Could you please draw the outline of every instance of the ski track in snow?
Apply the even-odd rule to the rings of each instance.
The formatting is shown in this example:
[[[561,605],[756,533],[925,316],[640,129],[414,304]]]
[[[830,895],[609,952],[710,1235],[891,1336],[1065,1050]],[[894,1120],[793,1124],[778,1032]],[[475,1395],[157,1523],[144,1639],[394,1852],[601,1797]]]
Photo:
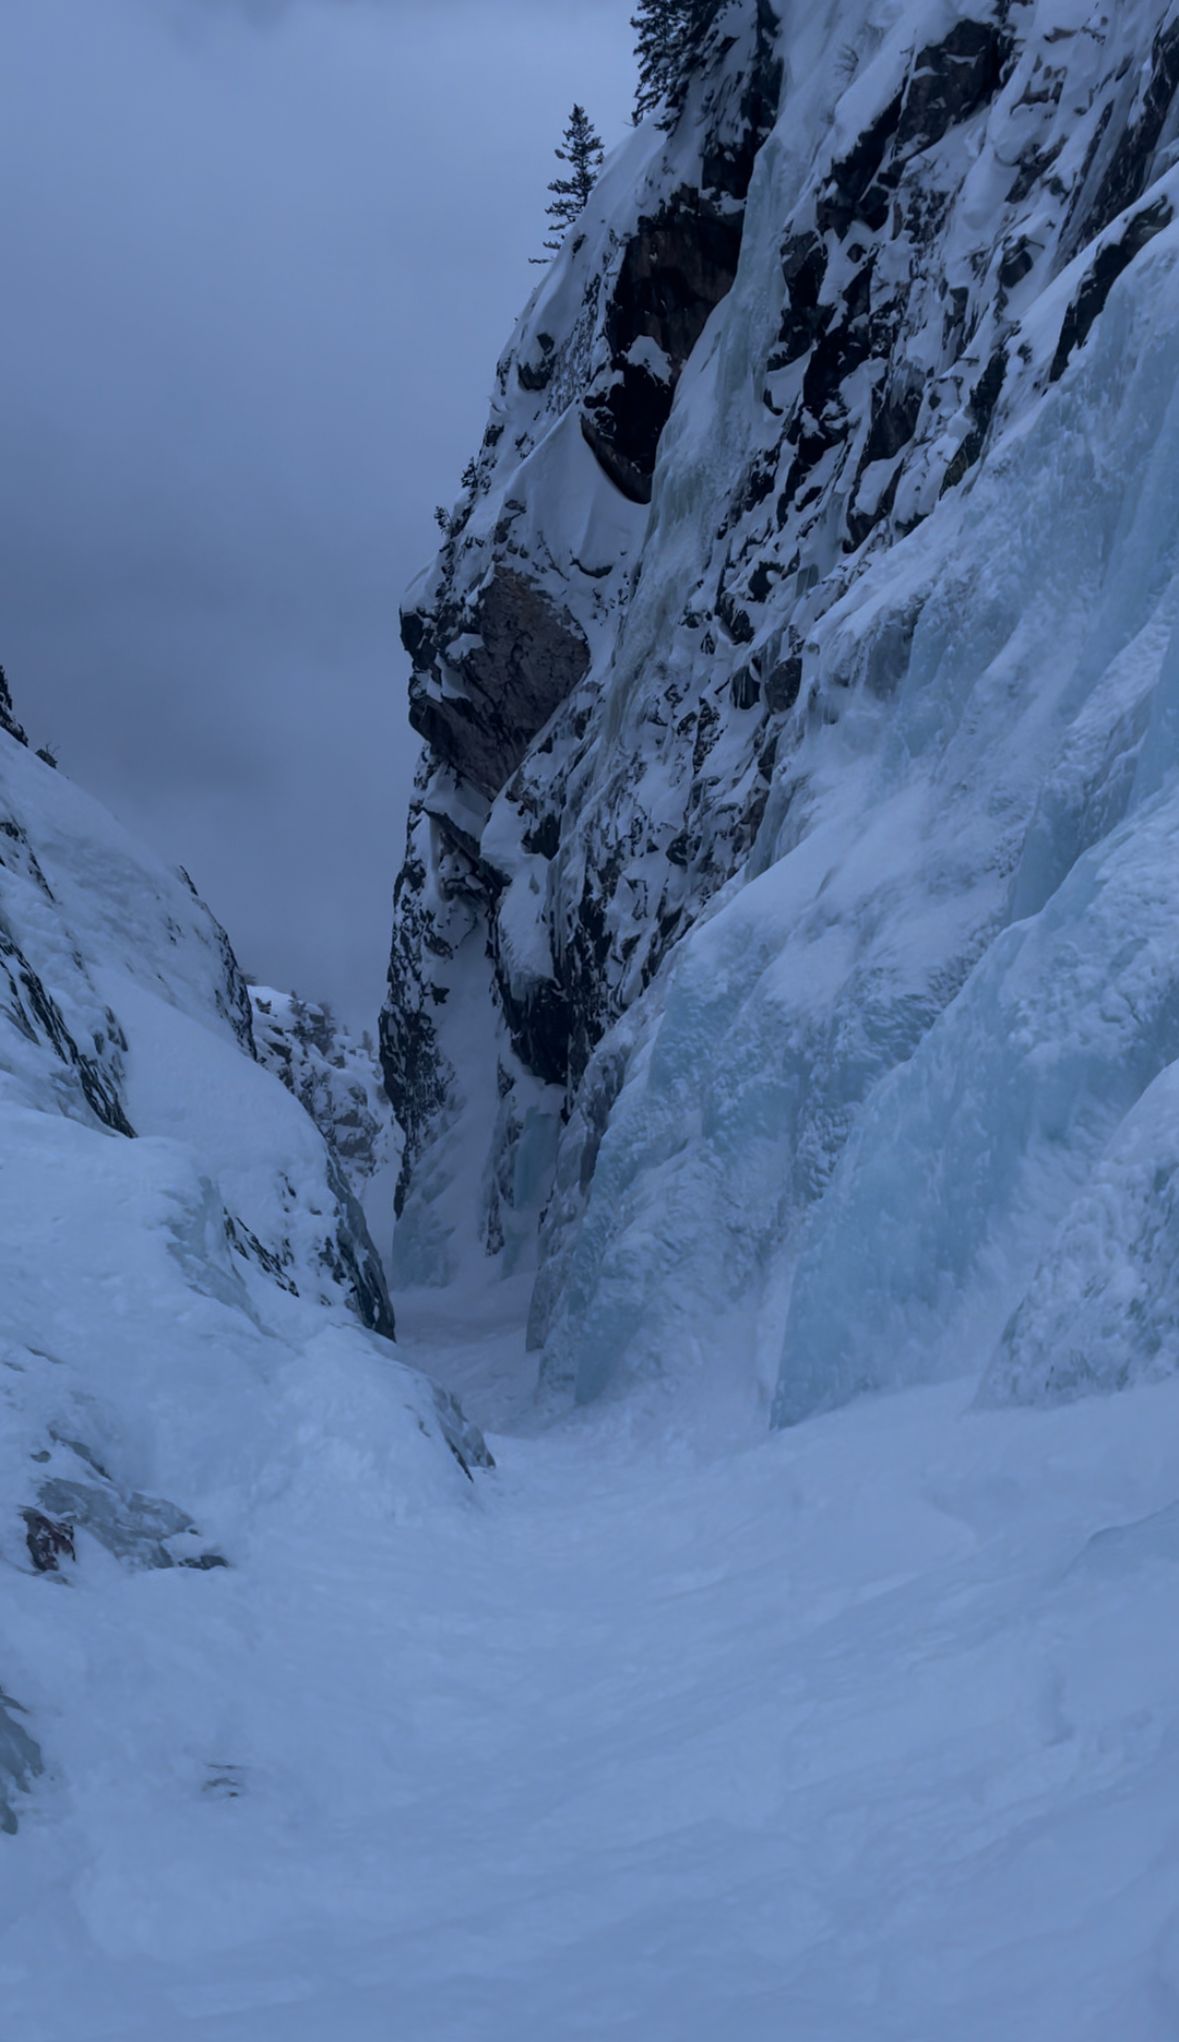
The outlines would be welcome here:
[[[63,1874],[53,1814],[30,1812],[10,1863],[0,1955],[5,2035],[21,2042],[511,2042],[619,2035],[668,2042],[799,2037],[808,2042],[1040,2042],[1170,2038],[1179,2022],[1179,1666],[1171,1630],[1179,1552],[1178,1384],[1049,1412],[977,1411],[961,1383],[874,1399],[751,1447],[703,1452],[684,1429],[653,1448],[636,1404],[606,1404],[538,1437],[495,1436],[499,1472],[480,1481],[475,1509],[428,1503],[386,1530],[373,1518],[352,1538],[342,1500],[338,1540],[289,1532],[264,1598],[232,1573],[188,1577],[110,1572],[86,1620],[107,1627],[107,1662],[90,1641],[103,1746],[83,1796],[82,1849]],[[519,1406],[529,1373],[510,1325],[491,1323],[483,1343],[411,1314],[409,1356],[442,1375],[454,1363],[477,1419]],[[152,1717],[177,1717],[179,1689],[196,1718],[222,1715],[225,1749],[201,1781],[191,1754],[151,1739]],[[117,1694],[118,1636],[124,1624],[156,1626],[156,1692]]]

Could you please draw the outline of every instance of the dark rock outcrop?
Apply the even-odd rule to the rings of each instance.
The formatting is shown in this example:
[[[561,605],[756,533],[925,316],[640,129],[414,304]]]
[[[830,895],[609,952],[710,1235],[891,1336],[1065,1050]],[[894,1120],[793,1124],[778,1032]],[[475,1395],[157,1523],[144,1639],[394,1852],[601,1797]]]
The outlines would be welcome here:
[[[72,1523],[55,1519],[36,1509],[26,1508],[22,1513],[26,1529],[26,1544],[34,1569],[41,1573],[58,1573],[62,1559],[77,1560]]]
[[[157,1569],[191,1565],[203,1570],[228,1564],[222,1556],[204,1548],[189,1513],[168,1501],[120,1488],[96,1456],[79,1441],[56,1441],[58,1464],[81,1463],[85,1473],[53,1474],[38,1485],[38,1507],[24,1512],[30,1556],[39,1572],[58,1572],[60,1558],[76,1559],[75,1532],[85,1530],[113,1556],[131,1567]]]
[[[403,620],[403,637],[415,663],[410,693],[410,722],[435,753],[486,796],[493,796],[519,764],[534,737],[584,676],[589,664],[589,647],[576,621],[535,584],[508,566],[494,573],[467,615],[444,607],[429,620],[415,614]]]
[[[1074,352],[1084,345],[1107,300],[1113,285],[1135,258],[1174,218],[1174,209],[1169,199],[1161,198],[1132,216],[1123,233],[1116,239],[1107,240],[1099,249],[1083,282],[1066,313],[1050,373],[1052,382],[1060,379]]]
[[[329,1151],[329,1182],[340,1216],[340,1224],[324,1244],[323,1261],[333,1277],[345,1290],[361,1323],[392,1341],[395,1337],[395,1320],[382,1261],[373,1243],[364,1213],[338,1158]]]
[[[1146,85],[1140,96],[1137,113],[1128,126],[1117,132],[1095,193],[1090,196],[1088,177],[1078,188],[1075,218],[1065,244],[1069,254],[1101,234],[1124,209],[1135,203],[1142,194],[1179,87],[1179,18],[1163,24],[1153,42]],[[1093,151],[1093,169],[1101,163],[1101,144],[1107,140],[1104,128]]]
[[[582,400],[581,425],[584,436],[610,479],[634,502],[648,504],[658,446],[683,369],[709,317],[733,285],[741,242],[741,214],[697,189],[678,190],[655,217],[641,219],[625,250],[605,323],[611,358]]]
[[[61,1009],[8,930],[0,920],[0,1009],[28,1041],[47,1045],[97,1120],[115,1133],[131,1138],[134,1134],[118,1092],[119,1059],[126,1046],[114,1017],[107,1013],[108,1033],[89,1050],[81,1049],[67,1025]],[[4,862],[5,833],[0,832],[0,863]],[[27,858],[33,856],[26,845],[21,846]],[[7,841],[14,840],[10,829]]]

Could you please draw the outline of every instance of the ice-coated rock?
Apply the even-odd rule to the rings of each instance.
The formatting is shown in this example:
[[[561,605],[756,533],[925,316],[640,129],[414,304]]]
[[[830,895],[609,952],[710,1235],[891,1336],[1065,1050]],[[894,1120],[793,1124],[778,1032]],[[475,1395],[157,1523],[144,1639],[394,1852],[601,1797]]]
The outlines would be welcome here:
[[[1074,1256],[1067,1216],[1144,1092],[1173,1058],[1166,912],[1170,793],[1177,757],[1171,636],[1179,619],[1176,388],[1179,21],[1169,0],[839,4],[819,11],[732,0],[669,133],[645,123],[610,162],[576,237],[543,281],[504,358],[488,436],[439,563],[411,595],[408,640],[422,686],[475,715],[465,664],[475,657],[485,697],[515,684],[478,633],[479,604],[503,572],[544,592],[581,630],[589,663],[492,787],[485,762],[427,749],[399,893],[384,1064],[409,1132],[401,1188],[404,1274],[440,1281],[473,1251],[517,1263],[540,1245],[531,1327],[549,1385],[585,1399],[650,1372],[708,1379],[743,1354],[746,1394],[788,1422],[865,1389],[966,1369],[1046,1338],[1051,1255]],[[712,171],[719,128],[744,167],[728,182]],[[1021,1359],[990,1380],[1042,1385],[1043,1368]],[[1125,1239],[1148,1251],[1126,1179]]]
[[[371,1037],[356,1037],[327,1005],[252,983],[249,990],[255,1043],[259,1060],[275,1073],[302,1104],[342,1164],[356,1193],[361,1194],[372,1176],[389,1165],[398,1141]]]
[[[588,894],[570,942],[548,913],[571,746],[584,733],[638,564],[657,450],[678,381],[710,316],[733,284],[748,179],[777,102],[780,61],[774,10],[742,0],[719,11],[682,119],[670,137],[648,122],[607,171],[565,253],[547,273],[499,366],[491,419],[438,564],[409,595],[402,623],[413,666],[410,719],[427,740],[397,892],[396,926],[380,1048],[391,1099],[406,1134],[395,1263],[404,1278],[442,1281],[473,1239],[513,1260],[534,1242],[565,1086],[601,1030],[600,946],[605,929]],[[464,1168],[450,1152],[458,1122],[482,1141],[484,1168]],[[467,1041],[475,1009],[484,1016],[479,1046]],[[435,1193],[445,1183],[459,1212],[444,1212]]]
[[[371,1037],[356,1037],[325,1005],[254,984],[250,988],[253,1038],[258,1058],[300,1102],[321,1133],[329,1151],[329,1180],[343,1223],[326,1261],[356,1301],[365,1323],[391,1338],[395,1330],[384,1267],[369,1229],[366,1201],[386,1203],[397,1174],[403,1140],[389,1104]]]

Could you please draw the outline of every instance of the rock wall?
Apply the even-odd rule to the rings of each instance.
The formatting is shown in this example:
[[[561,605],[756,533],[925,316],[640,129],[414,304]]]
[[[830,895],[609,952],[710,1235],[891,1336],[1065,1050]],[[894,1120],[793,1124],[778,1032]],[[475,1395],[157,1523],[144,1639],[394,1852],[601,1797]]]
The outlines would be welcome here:
[[[418,726],[429,734],[399,893],[384,1068],[409,1134],[401,1190],[405,1279],[443,1280],[474,1242],[513,1261],[541,1240],[532,1329],[558,1379],[600,1382],[599,1354],[632,1347],[636,1305],[618,1266],[610,1279],[628,1302],[585,1343],[628,1207],[600,1157],[622,1143],[620,1115],[660,1070],[655,1048],[677,988],[693,977],[685,939],[772,869],[817,943],[821,894],[842,868],[794,880],[862,771],[850,733],[901,783],[898,744],[949,736],[970,695],[954,615],[939,592],[969,568],[950,543],[1010,551],[995,500],[968,541],[976,486],[1044,416],[1046,459],[1056,463],[1072,385],[1135,276],[1172,241],[1179,20],[1168,2],[838,0],[825,10],[737,1],[720,11],[675,127],[646,123],[610,163],[579,232],[541,285],[502,363],[489,434],[439,562],[411,597],[406,626]],[[968,758],[975,868],[912,968],[886,953],[905,916],[865,890],[848,943],[876,964],[841,965],[829,1009],[800,1023],[791,1075],[766,1087],[778,1173],[729,1245],[735,1295],[825,1188],[872,1083],[935,1024],[1012,910],[1009,884],[1062,728],[1021,669],[1010,722],[1031,716],[1019,767],[995,738]],[[1110,474],[1081,484],[1071,553],[1024,535],[1045,576],[1088,572],[1082,590],[1050,585],[1044,658],[1073,645],[1092,596],[1106,597],[1108,495],[1129,487],[1111,438]],[[724,1084],[723,1020],[700,984],[675,1052],[697,1060],[682,1107],[645,1122],[648,1156],[690,1154],[719,1169],[701,1098]],[[959,599],[982,658],[1023,570],[1012,554],[1008,590],[971,586]],[[668,1213],[635,1253],[638,1275],[691,1254],[694,1224]],[[928,729],[899,715],[917,668],[934,674]],[[931,841],[927,856],[957,875],[962,846]],[[826,989],[832,967],[807,946],[798,961]],[[1022,620],[1045,607],[1028,584]],[[773,1061],[772,1036],[744,1053]]]
[[[740,248],[744,200],[756,154],[776,114],[780,72],[775,11],[743,2],[719,8],[674,132],[648,121],[607,171],[580,225],[542,283],[498,368],[496,397],[469,491],[456,510],[439,560],[409,597],[402,632],[412,662],[410,720],[426,741],[396,898],[396,925],[380,1048],[390,1096],[407,1138],[398,1202],[402,1275],[443,1278],[474,1233],[491,1252],[534,1235],[569,1074],[582,1066],[609,1010],[597,990],[600,913],[587,896],[570,948],[555,954],[547,929],[546,901],[561,835],[560,790],[551,782],[585,735],[638,565],[658,446],[681,374],[710,316],[731,287]],[[489,1153],[453,1213],[438,1205],[442,1186],[472,1170],[438,1160],[459,1121]],[[458,1006],[482,1009],[483,1054],[469,1055]],[[416,1166],[433,1149],[428,1190],[413,1198]]]

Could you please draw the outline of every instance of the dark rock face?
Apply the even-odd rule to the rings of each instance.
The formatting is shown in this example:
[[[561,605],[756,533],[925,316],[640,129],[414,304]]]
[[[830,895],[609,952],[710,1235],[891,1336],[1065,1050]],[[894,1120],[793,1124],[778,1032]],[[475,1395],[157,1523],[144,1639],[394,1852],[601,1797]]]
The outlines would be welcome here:
[[[981,456],[995,413],[1006,375],[1007,359],[1005,351],[1000,348],[995,351],[967,400],[970,428],[955,457],[947,469],[942,491],[957,486]]]
[[[687,189],[677,192],[655,218],[643,218],[625,251],[606,322],[611,359],[582,401],[581,426],[585,438],[610,479],[634,502],[648,504],[658,444],[670,412],[678,379],[710,315],[732,287],[741,246],[741,218],[698,191]]]
[[[576,1022],[566,987],[554,980],[543,981],[530,990],[524,999],[515,992],[501,956],[495,956],[497,984],[505,1022],[514,1049],[523,1064],[546,1085],[564,1085],[570,1065],[571,1041]]]
[[[373,1242],[362,1209],[337,1158],[329,1152],[329,1183],[342,1221],[324,1245],[324,1264],[345,1290],[362,1324],[392,1341],[395,1337],[395,1321],[382,1262]]]
[[[380,1037],[382,1064],[387,1092],[395,1115],[407,1136],[395,1194],[395,1215],[400,1219],[416,1159],[420,1156],[446,1100],[446,1064],[440,1054],[436,1031],[430,1014],[420,1008],[400,1025],[382,1016]],[[411,986],[408,978],[399,971],[391,975],[391,987]]]
[[[77,1560],[72,1526],[68,1522],[56,1520],[35,1509],[26,1508],[22,1513],[26,1529],[26,1544],[34,1569],[42,1573],[59,1571],[62,1559]]]
[[[855,553],[893,510],[899,476],[865,503],[860,489],[869,468],[896,458],[912,443],[921,419],[927,380],[903,355],[908,302],[902,265],[883,259],[902,237],[915,251],[937,230],[948,209],[949,197],[934,197],[927,177],[914,169],[915,163],[996,98],[1014,50],[1007,33],[992,20],[964,20],[940,43],[920,50],[904,85],[865,128],[853,149],[833,166],[815,201],[815,226],[788,236],[781,255],[788,300],[770,372],[775,374],[806,358],[801,397],[783,436],[793,454],[776,510],[779,527],[809,508],[814,475],[836,459],[840,467],[861,423],[862,405],[848,391],[857,373],[880,364],[871,395],[871,412],[843,509],[846,551]],[[960,472],[977,460],[994,405],[987,381],[973,411],[974,432]],[[824,293],[832,236],[856,266],[838,293]]]
[[[641,217],[624,250],[604,323],[610,358],[582,399],[581,425],[584,436],[608,476],[632,502],[648,504],[659,440],[670,412],[678,380],[709,318],[732,287],[740,254],[744,205],[757,155],[776,118],[781,85],[781,64],[774,51],[778,16],[763,0],[756,10],[739,117],[731,133],[720,132],[704,141],[699,185],[677,188],[654,215]]]
[[[488,797],[496,793],[522,759],[529,744],[586,673],[589,663],[589,646],[575,621],[521,574],[506,567],[495,574],[468,617],[444,613],[429,621],[414,616],[402,626],[406,644],[416,662],[410,693],[410,723],[438,755]],[[471,641],[454,665],[462,690],[446,685],[441,672],[447,641]]]
[[[1137,116],[1119,136],[1091,203],[1085,185],[1078,191],[1078,222],[1068,244],[1070,251],[1101,234],[1123,210],[1141,196],[1179,86],[1179,19],[1161,27],[1152,46],[1148,81]]]
[[[613,360],[625,355],[638,339],[651,339],[672,361],[682,365],[688,359],[712,310],[731,287],[741,243],[741,217],[718,207],[705,192],[685,188],[675,192],[655,218],[641,218],[623,256],[606,319],[606,333]]]
[[[1110,290],[1134,259],[1174,218],[1174,210],[1169,200],[1162,198],[1134,215],[1120,239],[1107,242],[1097,252],[1091,267],[1066,314],[1050,373],[1052,382],[1059,380],[1075,350],[1083,346],[1106,303]]]
[[[916,59],[902,103],[896,131],[896,157],[924,150],[941,140],[951,126],[963,121],[997,94],[1012,48],[1011,40],[995,21],[966,19],[958,22],[941,44],[925,47]]]
[[[380,1019],[379,1054],[386,1090],[405,1141],[395,1198],[395,1215],[400,1219],[413,1171],[433,1130],[439,1123],[454,1075],[440,1047],[436,1019],[448,997],[444,974],[455,953],[444,931],[442,898],[434,899],[428,858],[432,828],[422,805],[423,775],[418,773],[419,794],[411,809],[408,851],[394,890],[394,932],[389,969],[389,997]]]

